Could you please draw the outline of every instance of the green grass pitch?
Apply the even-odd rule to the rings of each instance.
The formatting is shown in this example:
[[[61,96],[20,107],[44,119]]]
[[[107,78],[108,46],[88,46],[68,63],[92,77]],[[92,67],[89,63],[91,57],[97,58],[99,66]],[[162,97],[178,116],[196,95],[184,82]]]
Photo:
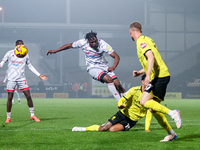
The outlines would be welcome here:
[[[47,99],[34,99],[35,115],[42,120],[40,123],[30,120],[29,110],[25,99],[22,99],[22,105],[18,104],[17,99],[15,99],[15,103],[12,108],[12,121],[8,124],[5,123],[6,117],[6,99],[1,97],[0,102],[0,149],[11,150],[20,150],[24,149],[31,150],[45,150],[54,149],[73,150],[127,150],[131,149],[140,150],[168,150],[172,149],[174,150],[178,149],[185,150],[196,150],[200,149],[200,110],[200,99],[181,99],[177,100],[167,99],[162,104],[172,109],[180,109],[183,123],[181,129],[176,129],[175,123],[167,116],[169,123],[178,135],[178,138],[174,141],[163,143],[158,142],[166,136],[166,131],[160,127],[154,118],[152,120],[150,130],[153,132],[147,133],[144,130],[144,118],[139,121],[135,127],[128,131],[123,132],[72,132],[71,129],[75,126],[81,126],[86,127],[95,124],[101,125],[108,119],[118,111],[117,102],[113,99]]]

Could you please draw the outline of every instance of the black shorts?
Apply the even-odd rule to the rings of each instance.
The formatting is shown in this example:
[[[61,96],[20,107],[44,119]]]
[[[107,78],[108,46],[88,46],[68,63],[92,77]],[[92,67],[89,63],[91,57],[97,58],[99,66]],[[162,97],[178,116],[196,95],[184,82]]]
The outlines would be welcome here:
[[[127,131],[134,126],[137,122],[138,121],[134,121],[129,118],[126,116],[119,110],[119,111],[108,120],[110,122],[114,125],[118,123],[123,125],[124,126],[124,130]]]
[[[154,99],[164,100],[165,95],[166,93],[166,89],[168,84],[170,80],[170,76],[165,77],[161,78],[156,77],[152,80],[150,84],[148,85],[147,86],[145,89],[146,92],[150,93],[151,91],[154,93],[152,93],[154,97]]]

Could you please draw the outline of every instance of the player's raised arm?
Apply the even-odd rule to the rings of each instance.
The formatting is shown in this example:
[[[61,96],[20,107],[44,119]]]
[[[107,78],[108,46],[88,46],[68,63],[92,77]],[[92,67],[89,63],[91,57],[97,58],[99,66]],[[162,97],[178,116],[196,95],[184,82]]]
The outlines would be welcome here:
[[[68,43],[70,44],[66,44],[62,46],[56,50],[53,50],[51,49],[47,51],[46,55],[51,54],[53,54],[63,50],[66,50],[72,48],[72,43]]]
[[[120,58],[118,54],[114,51],[110,54],[111,57],[115,59],[113,66],[108,68],[108,71],[111,72],[114,70],[115,70],[115,69],[119,63]]]

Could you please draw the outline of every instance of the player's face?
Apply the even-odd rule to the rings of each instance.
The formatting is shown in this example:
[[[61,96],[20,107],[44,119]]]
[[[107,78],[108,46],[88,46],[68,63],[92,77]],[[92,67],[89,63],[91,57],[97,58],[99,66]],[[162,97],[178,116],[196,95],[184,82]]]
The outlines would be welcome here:
[[[132,27],[130,30],[130,35],[133,41],[134,41],[134,31]]]
[[[23,41],[20,41],[16,43],[16,47],[18,45],[23,45],[24,44]]]
[[[93,39],[88,40],[88,41],[90,45],[93,49],[97,50],[98,46],[98,39],[95,37],[91,38]]]

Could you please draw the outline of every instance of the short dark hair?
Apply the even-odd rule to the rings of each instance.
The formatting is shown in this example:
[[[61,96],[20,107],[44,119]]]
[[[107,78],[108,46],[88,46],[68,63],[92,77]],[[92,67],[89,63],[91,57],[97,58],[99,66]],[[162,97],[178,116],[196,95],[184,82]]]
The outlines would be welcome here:
[[[19,42],[23,42],[22,43],[24,42],[21,40],[17,40],[16,43],[17,46]]]
[[[141,78],[142,81],[145,79],[146,75],[147,74],[143,74]]]
[[[97,37],[97,33],[93,31],[92,31],[88,33],[87,33],[85,37],[85,39],[90,40],[94,38],[94,37],[97,38],[96,35]]]
[[[142,27],[140,23],[138,22],[133,22],[132,24],[131,22],[130,28],[135,28],[139,30],[140,32],[142,29]]]

